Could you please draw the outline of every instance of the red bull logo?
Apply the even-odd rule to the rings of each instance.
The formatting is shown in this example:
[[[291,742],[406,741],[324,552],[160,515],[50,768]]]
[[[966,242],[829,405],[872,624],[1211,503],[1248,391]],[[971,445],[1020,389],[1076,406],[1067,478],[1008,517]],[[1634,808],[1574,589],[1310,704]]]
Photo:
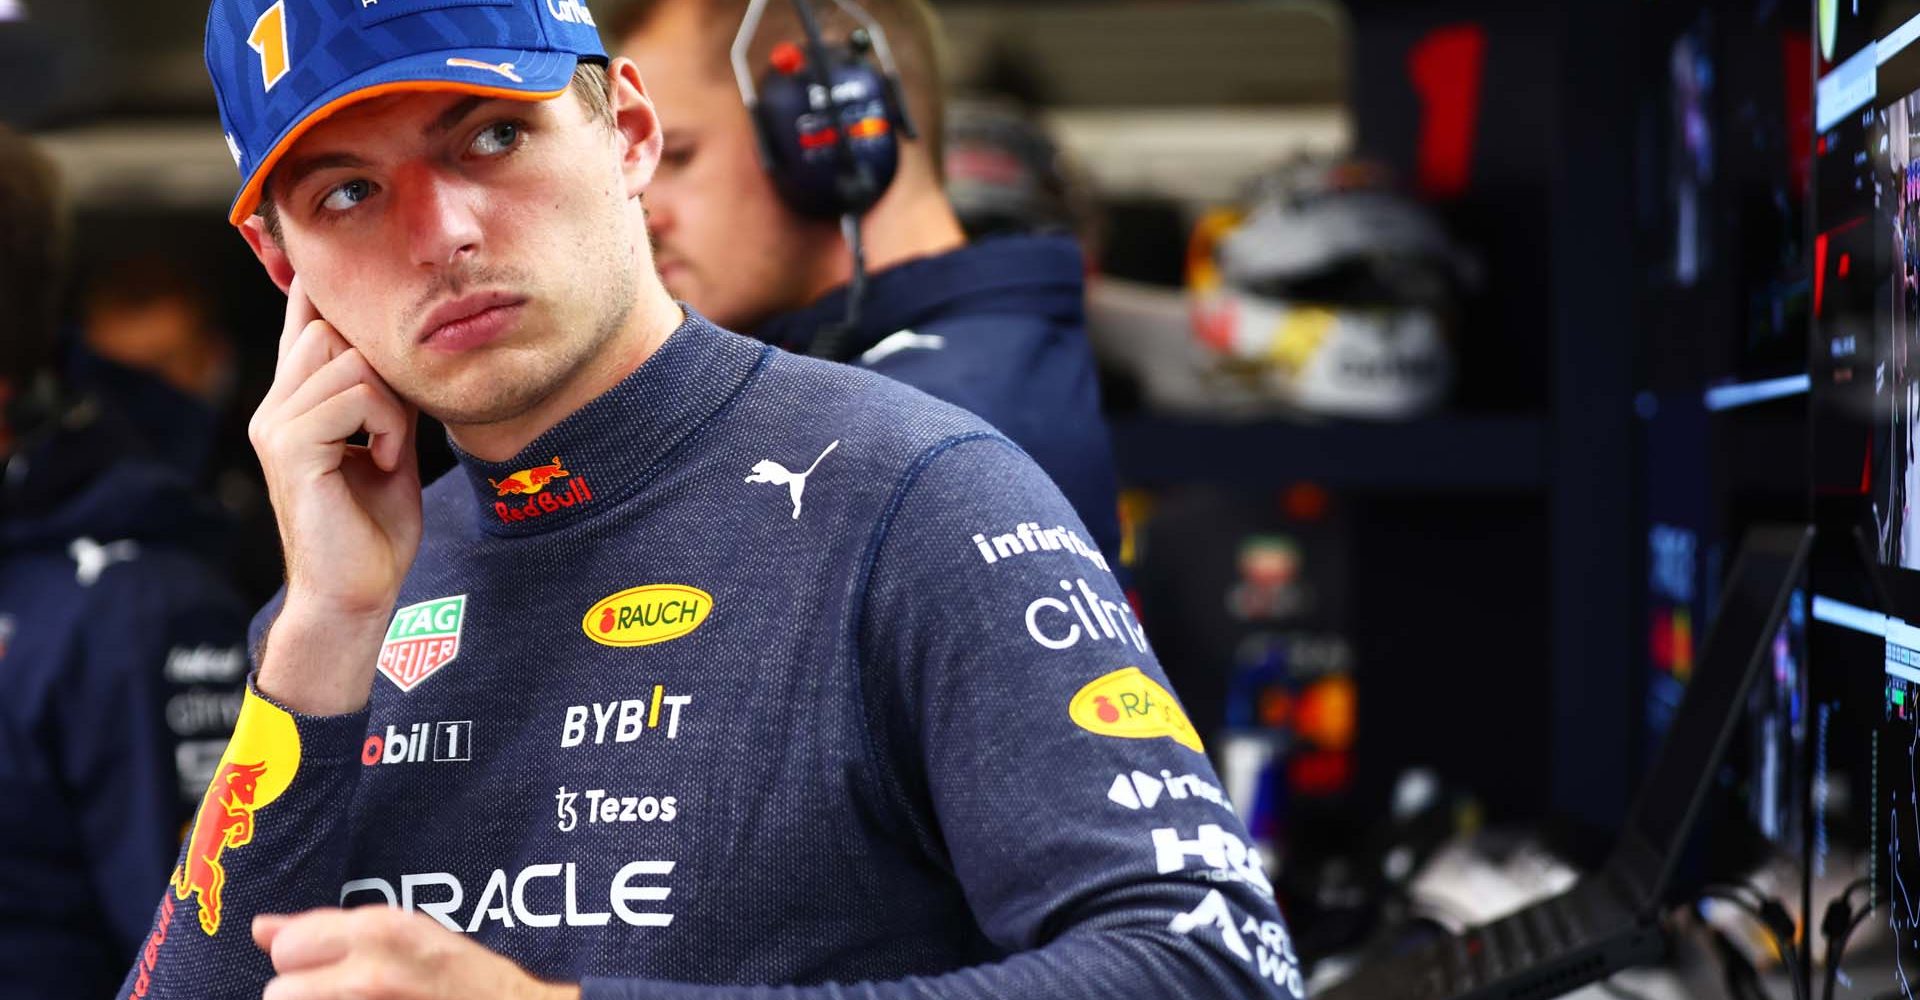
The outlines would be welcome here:
[[[563,466],[562,459],[556,455],[550,464],[538,466],[510,475],[504,480],[488,480],[495,489],[497,496],[528,495],[541,493],[553,479],[571,476]]]
[[[139,955],[135,981],[130,995],[133,1000],[143,1000],[151,989],[153,973],[157,967],[159,951],[166,941],[175,907],[174,897],[164,894],[155,925]]]
[[[209,793],[219,808],[210,814],[204,808],[193,832],[184,862],[176,870],[173,880],[175,895],[182,900],[198,895],[200,925],[208,935],[216,934],[220,926],[225,874],[220,858],[226,849],[244,846],[252,841],[259,780],[268,768],[263,761],[250,764],[223,763],[214,777]]]
[[[551,514],[578,504],[589,502],[594,498],[585,479],[573,476],[564,466],[561,458],[556,455],[550,464],[538,466],[515,473],[502,480],[488,479],[499,497],[518,496],[528,497],[525,503],[516,505],[503,501],[495,502],[495,513],[502,523],[514,523]],[[548,485],[561,478],[569,479],[565,490],[548,491]]]
[[[300,749],[297,729],[290,714],[248,691],[234,734],[202,802],[188,840],[186,856],[171,878],[172,897],[182,902],[192,899],[197,903],[199,924],[206,935],[215,936],[221,928],[227,884],[226,852],[247,847],[256,837],[257,814],[286,791],[299,767]],[[155,951],[164,939],[164,921],[156,942],[149,944]]]

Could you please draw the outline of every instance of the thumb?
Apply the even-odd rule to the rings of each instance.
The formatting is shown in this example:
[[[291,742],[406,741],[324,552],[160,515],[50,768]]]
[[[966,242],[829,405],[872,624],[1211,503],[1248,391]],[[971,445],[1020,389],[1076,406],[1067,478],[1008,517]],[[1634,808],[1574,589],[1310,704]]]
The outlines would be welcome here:
[[[255,917],[251,927],[253,940],[261,950],[270,952],[273,941],[281,930],[292,920],[291,916],[285,915],[262,914]]]

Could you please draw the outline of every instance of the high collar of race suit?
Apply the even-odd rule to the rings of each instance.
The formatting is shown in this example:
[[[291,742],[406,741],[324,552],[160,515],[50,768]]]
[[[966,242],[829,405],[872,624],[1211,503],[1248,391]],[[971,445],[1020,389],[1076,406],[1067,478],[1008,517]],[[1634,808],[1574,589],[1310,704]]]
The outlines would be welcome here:
[[[682,323],[642,365],[614,387],[559,422],[507,462],[489,462],[453,448],[470,486],[483,530],[502,537],[548,532],[614,507],[640,489],[685,440],[730,401],[763,362],[770,349],[749,339],[727,335],[689,308]]]

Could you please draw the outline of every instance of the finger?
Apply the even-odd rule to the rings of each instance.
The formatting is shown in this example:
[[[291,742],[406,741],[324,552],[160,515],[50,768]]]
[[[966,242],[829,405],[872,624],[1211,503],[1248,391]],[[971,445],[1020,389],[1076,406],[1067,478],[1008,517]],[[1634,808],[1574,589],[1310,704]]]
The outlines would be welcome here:
[[[289,973],[335,965],[346,959],[354,950],[354,924],[346,912],[338,909],[316,909],[298,915],[263,918],[278,924],[270,929],[271,944],[265,948],[277,972]],[[260,937],[261,923],[256,921],[256,940]]]
[[[317,405],[285,425],[292,440],[331,447],[336,446],[363,430],[376,439],[384,435],[393,435],[397,440],[407,432],[405,408],[394,402],[391,394],[383,395],[373,387],[363,383],[354,385]]]
[[[306,326],[314,320],[322,318],[306,293],[302,278],[297,273],[290,281],[287,293],[288,302],[279,343],[278,357],[283,358],[293,341]]]
[[[264,414],[274,414],[283,402],[295,393],[303,383],[328,362],[352,348],[335,329],[324,320],[314,320],[296,334],[277,364],[273,381],[258,410]]]
[[[261,1000],[383,1000],[413,995],[409,984],[398,982],[395,974],[375,965],[372,959],[357,957],[341,962],[285,972],[269,981],[261,995]]]
[[[384,471],[392,472],[411,445],[418,413],[398,396],[357,349],[349,347],[307,378],[293,394],[276,408],[275,419],[293,419],[322,402],[355,385],[366,384],[404,415],[406,433],[399,435],[370,433],[369,450],[376,465]]]
[[[369,385],[392,400],[396,406],[402,405],[398,398],[372,368],[358,350],[349,348],[326,362],[297,386],[294,392],[276,407],[276,418],[283,420],[293,419],[322,402],[357,384]]]
[[[273,941],[279,932],[292,918],[286,915],[261,914],[254,918],[251,928],[252,937],[257,946],[264,951],[270,951]]]
[[[393,472],[413,455],[419,426],[418,407],[402,402],[404,432],[399,435],[383,435],[370,438],[370,444],[376,465],[384,471]]]

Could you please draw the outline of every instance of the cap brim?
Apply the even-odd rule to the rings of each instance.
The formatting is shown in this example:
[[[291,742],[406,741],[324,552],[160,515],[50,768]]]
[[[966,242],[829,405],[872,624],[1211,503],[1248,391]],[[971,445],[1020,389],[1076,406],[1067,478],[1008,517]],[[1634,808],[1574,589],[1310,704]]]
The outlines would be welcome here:
[[[527,101],[553,99],[566,91],[580,56],[567,52],[467,48],[409,55],[363,72],[322,93],[288,124],[247,177],[230,209],[229,220],[236,227],[257,210],[263,184],[283,155],[304,133],[346,106],[394,92],[450,92]]]

